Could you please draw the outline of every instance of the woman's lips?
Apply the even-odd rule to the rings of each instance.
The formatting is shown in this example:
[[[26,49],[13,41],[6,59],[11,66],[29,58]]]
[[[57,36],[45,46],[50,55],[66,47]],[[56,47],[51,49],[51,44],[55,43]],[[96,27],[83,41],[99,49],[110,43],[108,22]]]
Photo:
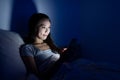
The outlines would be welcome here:
[[[44,35],[42,36],[46,36],[48,35]]]

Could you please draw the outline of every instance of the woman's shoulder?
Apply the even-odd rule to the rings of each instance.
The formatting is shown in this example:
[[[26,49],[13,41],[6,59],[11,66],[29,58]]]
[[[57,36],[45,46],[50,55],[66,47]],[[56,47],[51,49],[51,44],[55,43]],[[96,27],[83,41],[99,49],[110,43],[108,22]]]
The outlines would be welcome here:
[[[32,44],[24,44],[21,46],[21,50],[34,50],[34,49]]]
[[[32,44],[25,44],[21,46],[20,51],[21,55],[33,56],[33,55],[35,51]]]
[[[28,43],[30,44],[24,44],[24,46],[31,46],[33,44]]]

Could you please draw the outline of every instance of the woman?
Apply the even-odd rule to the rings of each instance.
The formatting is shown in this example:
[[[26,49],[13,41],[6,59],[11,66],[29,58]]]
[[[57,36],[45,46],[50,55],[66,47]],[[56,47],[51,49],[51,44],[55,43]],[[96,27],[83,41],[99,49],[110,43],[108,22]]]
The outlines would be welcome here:
[[[29,74],[31,73],[37,76],[38,78],[46,80],[49,80],[51,75],[49,74],[52,74],[51,71],[52,73],[51,68],[52,70],[58,60],[60,59],[60,54],[58,53],[62,53],[67,49],[60,49],[55,46],[50,36],[50,34],[51,22],[49,18],[46,14],[41,13],[37,13],[32,15],[29,21],[29,33],[27,44],[23,45],[20,50],[20,54]]]

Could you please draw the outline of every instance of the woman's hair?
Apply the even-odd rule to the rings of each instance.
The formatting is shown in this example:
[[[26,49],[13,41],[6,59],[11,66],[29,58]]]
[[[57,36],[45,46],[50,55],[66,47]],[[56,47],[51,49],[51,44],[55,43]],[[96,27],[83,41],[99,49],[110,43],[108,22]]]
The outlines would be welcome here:
[[[28,23],[29,29],[28,37],[27,42],[28,43],[34,43],[35,39],[35,38],[38,34],[38,31],[40,26],[37,26],[38,23],[43,20],[47,20],[46,19],[50,21],[51,22],[50,18],[45,14],[41,13],[37,13],[33,14],[30,18]],[[51,38],[50,34],[49,34],[46,40],[43,41],[46,42],[50,47],[53,51],[57,51],[60,52],[60,49],[57,47],[56,46],[53,42],[52,38]]]

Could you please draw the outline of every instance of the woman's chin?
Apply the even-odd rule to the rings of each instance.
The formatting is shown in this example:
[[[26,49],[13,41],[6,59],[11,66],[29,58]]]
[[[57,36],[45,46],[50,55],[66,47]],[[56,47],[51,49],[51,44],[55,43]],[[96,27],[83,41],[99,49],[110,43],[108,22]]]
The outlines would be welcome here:
[[[43,40],[46,40],[48,38],[43,38]]]

